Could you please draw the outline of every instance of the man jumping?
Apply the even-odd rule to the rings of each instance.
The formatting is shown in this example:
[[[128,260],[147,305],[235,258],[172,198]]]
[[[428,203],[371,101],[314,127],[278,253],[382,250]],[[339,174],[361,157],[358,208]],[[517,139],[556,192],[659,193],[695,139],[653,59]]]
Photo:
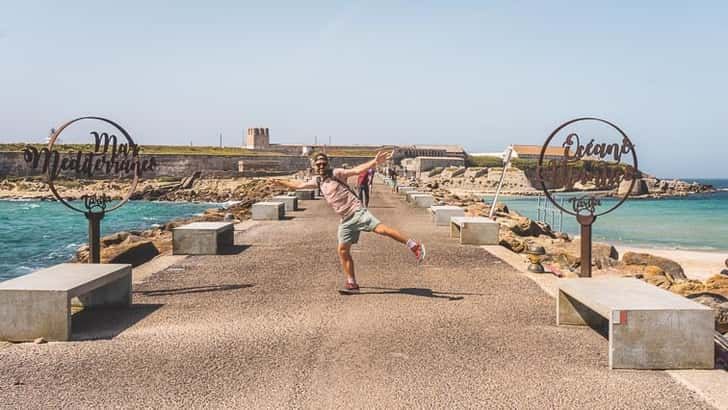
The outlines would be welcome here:
[[[344,287],[347,291],[358,291],[359,287],[356,280],[353,261],[350,251],[352,245],[358,242],[361,231],[372,232],[389,237],[407,246],[419,262],[425,259],[426,251],[424,245],[419,241],[412,239],[408,239],[400,232],[382,223],[363,206],[361,202],[345,182],[349,177],[358,175],[363,171],[381,164],[391,158],[393,152],[378,152],[375,158],[350,169],[337,168],[332,170],[329,166],[329,157],[321,152],[314,157],[314,165],[317,176],[306,182],[301,182],[286,180],[273,180],[278,184],[292,189],[311,188],[319,188],[325,200],[341,218],[338,230],[338,251],[341,265],[347,277],[347,282]]]

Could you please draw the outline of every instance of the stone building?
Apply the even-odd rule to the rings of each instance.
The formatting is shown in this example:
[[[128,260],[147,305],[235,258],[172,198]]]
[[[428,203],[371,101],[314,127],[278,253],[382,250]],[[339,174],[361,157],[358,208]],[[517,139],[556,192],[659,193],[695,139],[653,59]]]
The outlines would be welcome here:
[[[248,128],[247,131],[246,148],[251,149],[267,149],[270,147],[270,143],[269,128]]]
[[[512,145],[513,152],[512,153],[512,159],[519,159],[538,160],[541,154],[542,146],[532,145]],[[564,148],[560,147],[555,147],[549,146],[546,150],[544,157],[545,160],[564,160]]]

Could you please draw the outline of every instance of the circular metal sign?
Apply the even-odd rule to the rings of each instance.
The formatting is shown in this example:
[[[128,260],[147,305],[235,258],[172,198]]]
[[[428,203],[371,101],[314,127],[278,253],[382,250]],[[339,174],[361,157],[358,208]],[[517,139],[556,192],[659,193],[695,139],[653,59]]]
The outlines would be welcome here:
[[[606,120],[593,117],[582,117],[565,122],[555,129],[547,139],[541,149],[536,170],[537,178],[546,197],[559,209],[569,214],[579,217],[596,217],[609,213],[621,205],[631,194],[640,175],[638,168],[635,148],[628,136],[616,125]],[[586,194],[570,198],[571,209],[564,207],[553,198],[553,193],[557,190],[564,192],[581,191]],[[617,190],[618,200],[612,205],[607,207],[603,192]],[[619,187],[626,181],[631,181],[626,191]],[[598,138],[587,138],[583,135],[594,136]]]
[[[35,169],[40,168],[45,175],[50,189],[56,199],[72,210],[85,214],[110,212],[124,205],[134,192],[143,170],[151,170],[156,164],[155,158],[141,161],[139,157],[139,147],[124,128],[113,121],[101,117],[87,116],[74,119],[63,124],[55,130],[50,137],[47,147],[39,150],[29,144],[23,149],[24,159]],[[84,202],[84,209],[75,207],[60,195],[54,183],[63,172],[89,178],[100,177],[123,177],[131,175],[133,179],[128,191],[119,203],[106,210],[107,204],[112,200],[104,193],[84,194],[81,198]],[[83,150],[88,142],[76,151],[60,153],[54,146],[63,132],[69,130],[72,125],[83,124],[79,129],[88,130],[92,137],[90,141],[91,149]],[[123,136],[121,140],[116,134]]]

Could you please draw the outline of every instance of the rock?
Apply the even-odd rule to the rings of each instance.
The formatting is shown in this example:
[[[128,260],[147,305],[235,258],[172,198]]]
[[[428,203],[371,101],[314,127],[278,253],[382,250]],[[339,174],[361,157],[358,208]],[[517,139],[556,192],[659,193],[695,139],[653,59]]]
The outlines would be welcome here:
[[[668,290],[672,287],[674,283],[670,279],[669,277],[661,275],[654,275],[652,276],[644,277],[643,280],[648,283],[659,287]]]
[[[191,176],[184,178],[180,184],[179,188],[182,189],[190,189],[196,180],[200,178],[201,174],[201,172],[199,171],[195,171]]]
[[[579,268],[580,264],[580,260],[576,257],[572,255],[563,253],[561,254],[548,254],[544,257],[544,261],[551,261],[560,267],[565,269],[571,272],[575,271]]]
[[[644,270],[644,275],[647,276],[653,276],[658,275],[665,276],[665,273],[663,269],[659,267],[650,265],[651,266],[646,266]]]
[[[102,247],[106,247],[117,244],[121,243],[129,237],[130,233],[125,231],[121,231],[123,232],[118,232],[113,234],[102,237],[100,241]]]
[[[515,225],[510,228],[516,235],[520,236],[524,236],[537,237],[543,235],[553,238],[555,236],[549,225],[542,222],[537,222],[530,219],[524,217]]]
[[[570,241],[571,239],[568,234],[569,233],[563,232],[555,232],[554,234],[554,238],[557,239],[565,241]]]
[[[684,280],[677,283],[675,283],[670,287],[670,291],[681,295],[686,296],[697,293],[704,292],[706,288],[705,284],[698,280]]]
[[[720,274],[712,276],[705,281],[705,285],[707,289],[719,292],[720,293],[725,293],[728,297],[728,276]]]
[[[619,256],[615,247],[609,244],[598,242],[592,242],[592,264],[599,269],[603,269],[617,265]],[[563,255],[567,257],[570,261],[576,261],[580,264],[581,249],[580,248],[580,241],[570,241],[572,242],[560,241],[562,242],[544,243],[547,253],[554,256]]]
[[[715,310],[715,318],[716,330],[721,333],[728,332],[728,298],[724,297],[724,296],[712,293],[698,293],[687,296],[689,299],[705,305]]]
[[[638,179],[635,183],[632,189],[631,195],[645,195],[649,193],[647,185],[644,180]],[[617,196],[622,196],[626,195],[633,180],[623,180],[619,185],[617,192]]]
[[[520,253],[524,251],[526,246],[525,242],[514,235],[509,231],[505,230],[501,230],[499,234],[499,244],[516,253]]]
[[[44,344],[48,342],[43,338],[41,336],[40,338],[36,338],[33,342],[33,343],[38,344]]]
[[[128,240],[118,246],[121,249],[115,249],[115,255],[108,258],[108,263],[126,263],[130,264],[134,267],[138,266],[156,257],[160,252],[151,240],[143,241],[138,241]]]
[[[659,267],[664,270],[667,276],[673,281],[683,280],[687,279],[681,266],[677,263],[669,259],[644,253],[626,252],[623,257],[622,262],[626,265],[649,266],[651,265]]]
[[[591,181],[584,184],[583,184],[579,182],[575,183],[574,186],[573,186],[575,190],[583,191],[596,190],[598,187]]]

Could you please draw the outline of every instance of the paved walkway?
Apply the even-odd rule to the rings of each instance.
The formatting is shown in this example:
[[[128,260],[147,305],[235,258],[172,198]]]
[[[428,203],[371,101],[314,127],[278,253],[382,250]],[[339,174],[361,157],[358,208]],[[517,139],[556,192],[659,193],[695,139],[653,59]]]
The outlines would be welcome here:
[[[83,312],[74,318],[74,342],[14,345],[0,350],[0,408],[41,407],[352,408],[710,408],[705,402],[661,371],[608,371],[607,341],[591,329],[555,327],[555,302],[533,282],[479,247],[457,245],[445,228],[432,226],[424,210],[413,210],[378,185],[370,209],[383,221],[426,241],[429,259],[419,267],[403,246],[374,234],[367,234],[353,252],[364,295],[342,296],[335,291],[343,281],[335,251],[337,219],[323,201],[304,201],[304,209],[287,221],[255,223],[237,237],[240,245],[234,255],[187,257],[136,284],[132,311]]]

